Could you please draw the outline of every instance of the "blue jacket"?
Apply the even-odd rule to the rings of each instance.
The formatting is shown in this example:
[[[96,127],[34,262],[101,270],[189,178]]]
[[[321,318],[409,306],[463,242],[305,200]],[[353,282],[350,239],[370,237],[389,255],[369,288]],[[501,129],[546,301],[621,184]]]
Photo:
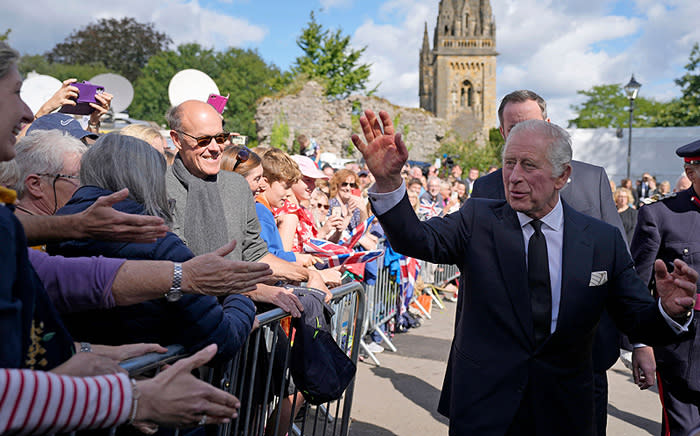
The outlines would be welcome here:
[[[269,252],[282,259],[291,262],[295,262],[296,258],[295,254],[293,252],[284,250],[280,235],[272,212],[263,204],[256,202],[255,205],[261,228],[260,234],[263,239],[267,243]]]
[[[233,357],[247,338],[254,320],[255,308],[249,298],[239,295],[232,295],[225,298],[222,307],[215,297],[185,294],[178,302],[169,303],[163,298],[125,307],[119,307],[109,310],[98,310],[66,315],[65,320],[69,330],[79,339],[98,343],[114,345],[139,342],[156,342],[162,345],[181,344],[190,352],[196,351],[211,343],[218,343],[218,357],[225,359]],[[185,261],[193,257],[192,253],[175,234],[168,232],[164,238],[160,238],[154,243],[130,243],[90,240],[70,241],[57,244],[50,244],[47,248],[50,253],[66,256],[92,256],[99,255],[131,259]],[[112,192],[93,186],[80,187],[71,199],[57,214],[71,214],[81,212],[94,203],[99,196],[108,195]],[[113,207],[119,211],[135,214],[144,214],[143,206],[128,198]]]

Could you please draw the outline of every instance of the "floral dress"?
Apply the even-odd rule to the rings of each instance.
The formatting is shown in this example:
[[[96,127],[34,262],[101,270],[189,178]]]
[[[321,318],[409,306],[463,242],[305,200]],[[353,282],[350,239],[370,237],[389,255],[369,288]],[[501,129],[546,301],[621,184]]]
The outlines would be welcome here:
[[[305,241],[316,236],[317,235],[317,231],[314,226],[313,221],[314,221],[310,211],[294,203],[285,200],[284,205],[276,210],[274,213],[275,218],[288,214],[296,214],[299,220],[296,227],[291,251],[296,252],[303,252],[303,245]]]

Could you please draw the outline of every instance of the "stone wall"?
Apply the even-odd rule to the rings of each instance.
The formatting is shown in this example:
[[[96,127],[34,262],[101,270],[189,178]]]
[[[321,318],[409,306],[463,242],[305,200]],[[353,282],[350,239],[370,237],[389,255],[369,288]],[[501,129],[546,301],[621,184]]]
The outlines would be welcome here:
[[[448,129],[448,123],[421,109],[396,106],[381,98],[354,95],[342,100],[329,101],[324,95],[324,89],[316,82],[310,80],[298,94],[283,96],[267,97],[261,100],[258,106],[255,119],[259,144],[269,146],[274,125],[282,121],[287,123],[290,133],[286,143],[290,149],[295,137],[300,134],[304,134],[315,139],[323,152],[332,152],[343,157],[358,157],[359,153],[351,145],[350,135],[359,132],[359,124],[353,125],[353,107],[377,111],[386,110],[394,121],[398,121],[397,131],[403,132],[405,141],[409,149],[409,159],[428,161],[439,146]],[[353,154],[347,154],[351,148]]]

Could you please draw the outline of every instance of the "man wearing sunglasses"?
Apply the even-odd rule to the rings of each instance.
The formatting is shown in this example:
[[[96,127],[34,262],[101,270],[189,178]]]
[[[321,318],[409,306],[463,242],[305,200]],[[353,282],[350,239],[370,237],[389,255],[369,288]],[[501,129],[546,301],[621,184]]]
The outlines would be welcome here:
[[[229,143],[229,134],[223,130],[222,116],[210,105],[201,101],[189,100],[171,109],[167,115],[171,130],[170,136],[178,152],[167,174],[167,185],[169,196],[175,200],[173,230],[195,254],[205,253],[232,239],[239,242],[228,258],[270,264],[274,278],[297,282],[308,281],[310,286],[327,290],[323,281],[318,273],[282,260],[269,253],[265,242],[260,236],[260,228],[251,192],[245,179],[236,173],[226,171],[220,172],[220,163],[224,146]],[[274,303],[284,300],[279,306],[293,314],[298,314],[302,306],[288,296],[276,295]]]

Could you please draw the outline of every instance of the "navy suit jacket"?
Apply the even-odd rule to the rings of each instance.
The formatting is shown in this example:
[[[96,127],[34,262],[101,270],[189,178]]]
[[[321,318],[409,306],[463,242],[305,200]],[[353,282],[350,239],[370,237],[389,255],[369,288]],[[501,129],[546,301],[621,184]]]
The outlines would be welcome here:
[[[626,233],[620,217],[615,206],[606,171],[601,167],[574,160],[572,164],[572,171],[570,180],[560,192],[561,198],[577,211],[608,223],[618,228],[626,240]],[[603,372],[610,368],[619,358],[620,336],[618,331],[610,317],[604,312],[596,334],[593,351],[594,367],[595,372]],[[475,182],[471,197],[476,198],[505,199],[505,195],[501,169],[479,178]]]
[[[666,324],[645,285],[635,272],[628,250],[619,229],[579,213],[564,203],[564,223],[561,301],[556,331],[538,347],[534,345],[523,236],[516,213],[505,201],[470,199],[459,212],[422,222],[417,219],[406,195],[400,203],[378,218],[395,251],[431,262],[459,265],[461,276],[454,335],[438,411],[450,418],[450,435],[504,435],[511,424],[527,389],[529,393],[538,435],[594,435],[593,380],[591,350],[596,327],[605,306],[622,329],[649,344],[673,340],[676,336]],[[591,272],[607,271],[608,281],[600,286],[589,286]]]

